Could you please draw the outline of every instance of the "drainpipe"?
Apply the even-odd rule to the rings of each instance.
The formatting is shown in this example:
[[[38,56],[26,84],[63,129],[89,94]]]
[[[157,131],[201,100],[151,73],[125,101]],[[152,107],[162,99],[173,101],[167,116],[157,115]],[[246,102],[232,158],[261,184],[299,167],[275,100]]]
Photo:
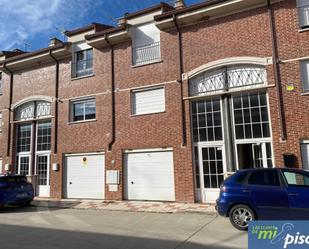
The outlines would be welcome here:
[[[111,50],[111,103],[112,121],[112,127],[111,140],[108,145],[108,151],[111,151],[116,139],[115,136],[116,131],[115,128],[115,78],[114,59],[114,48],[113,46],[108,39],[107,35],[105,35],[104,39],[109,46]]]
[[[3,66],[5,70],[9,72],[10,74],[10,83],[9,100],[9,105],[8,110],[9,110],[8,127],[7,145],[7,157],[11,156],[10,155],[11,137],[11,109],[13,93],[13,87],[14,75],[12,71],[7,68],[5,64]]]
[[[270,23],[271,32],[272,46],[272,54],[274,66],[275,81],[278,104],[278,109],[280,124],[280,135],[281,141],[285,141],[286,139],[286,131],[285,116],[284,111],[282,91],[281,80],[279,61],[278,55],[277,40],[276,36],[275,23],[273,11],[271,3],[271,0],[267,0],[267,4]]]
[[[50,49],[49,54],[49,56],[55,61],[56,65],[56,69],[55,84],[55,115],[54,120],[55,124],[54,135],[54,154],[57,154],[57,150],[58,146],[57,147],[58,141],[58,124],[59,106],[59,102],[58,104],[59,96],[59,62],[52,54]]]
[[[182,145],[184,148],[187,144],[187,140],[186,133],[187,133],[186,128],[186,118],[185,103],[183,99],[183,84],[182,75],[184,71],[183,68],[183,59],[182,40],[182,34],[179,25],[178,25],[176,16],[174,13],[173,17],[173,21],[175,25],[176,29],[178,33],[178,44],[179,64],[179,79],[177,80],[180,84],[181,90],[181,103],[182,123]]]

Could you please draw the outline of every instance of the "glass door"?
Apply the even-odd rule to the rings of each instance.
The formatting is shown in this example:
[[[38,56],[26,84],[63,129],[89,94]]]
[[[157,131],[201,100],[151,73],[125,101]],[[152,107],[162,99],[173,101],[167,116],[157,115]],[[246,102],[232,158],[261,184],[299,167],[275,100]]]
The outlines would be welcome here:
[[[30,165],[31,160],[30,159],[30,155],[19,155],[18,158],[18,166],[16,172],[17,174],[26,176],[31,174],[31,169]]]
[[[259,142],[255,143],[247,143],[237,144],[236,149],[237,147],[237,164],[239,169],[260,168],[271,168],[273,167],[272,160],[272,154],[271,143],[269,142]]]
[[[38,154],[36,160],[36,165],[37,185],[37,192],[40,197],[49,197],[50,193],[50,155],[48,154]]]
[[[202,190],[201,196],[203,202],[215,202],[219,195],[220,190],[220,186],[224,179],[225,169],[225,163],[223,150],[223,146],[215,146],[199,146],[199,170],[200,186]]]

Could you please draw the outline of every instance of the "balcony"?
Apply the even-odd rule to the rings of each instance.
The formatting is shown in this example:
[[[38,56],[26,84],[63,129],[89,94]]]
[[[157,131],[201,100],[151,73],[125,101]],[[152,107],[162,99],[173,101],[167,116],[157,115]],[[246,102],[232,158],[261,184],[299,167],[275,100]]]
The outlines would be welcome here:
[[[71,77],[73,78],[77,78],[87,76],[89,76],[93,74],[93,59],[89,59],[87,60],[81,60],[76,62],[78,63],[72,63],[71,66]]]
[[[132,52],[133,65],[135,65],[135,66],[147,64],[155,62],[161,59],[160,44],[160,42],[156,42],[154,43],[141,46],[133,47]]]

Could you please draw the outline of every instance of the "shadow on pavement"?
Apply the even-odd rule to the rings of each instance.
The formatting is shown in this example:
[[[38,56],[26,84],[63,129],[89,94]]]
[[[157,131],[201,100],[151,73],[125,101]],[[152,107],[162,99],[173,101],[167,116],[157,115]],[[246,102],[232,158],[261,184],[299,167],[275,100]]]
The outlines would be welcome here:
[[[26,226],[6,225],[1,224],[0,229],[1,248],[10,249],[17,249],[21,248],[26,249],[54,249],[58,248],[73,249],[203,249],[231,249],[236,247],[217,245],[204,245],[188,242],[183,244],[179,241],[164,239],[166,240],[151,238],[142,238],[143,234],[139,234],[140,237],[125,235],[119,235],[90,232],[71,231],[63,230],[42,228]]]

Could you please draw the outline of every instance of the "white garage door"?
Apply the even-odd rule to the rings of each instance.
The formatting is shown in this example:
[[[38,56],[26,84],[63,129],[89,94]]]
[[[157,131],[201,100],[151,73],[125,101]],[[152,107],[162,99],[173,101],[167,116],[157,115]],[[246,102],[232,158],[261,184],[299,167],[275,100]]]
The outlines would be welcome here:
[[[125,154],[126,184],[126,189],[125,193],[128,200],[150,200],[173,201],[175,200],[174,178],[173,155],[172,151],[157,152],[149,152],[129,153]]]
[[[66,169],[65,180],[66,184],[65,197],[68,198],[75,198],[104,199],[104,169],[105,171],[104,162],[104,155],[70,155],[65,157],[66,163]]]

